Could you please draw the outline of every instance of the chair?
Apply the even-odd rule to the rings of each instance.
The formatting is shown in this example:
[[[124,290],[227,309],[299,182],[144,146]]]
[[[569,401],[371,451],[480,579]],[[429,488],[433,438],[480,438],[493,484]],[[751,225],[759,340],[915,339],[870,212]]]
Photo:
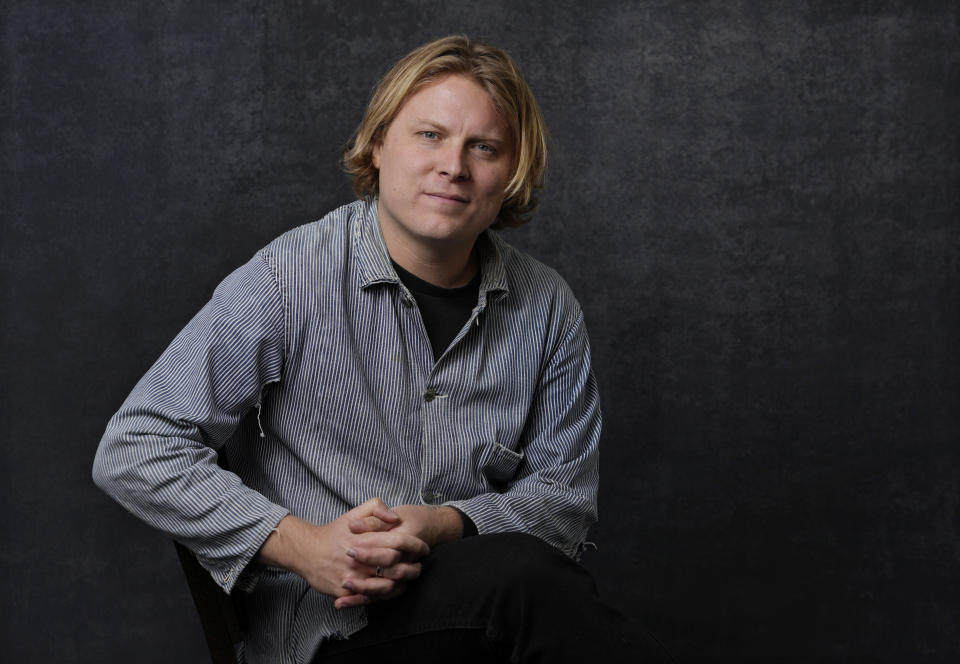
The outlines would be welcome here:
[[[179,542],[174,542],[176,550],[198,612],[213,664],[238,664],[239,660],[237,653],[238,646],[242,643],[242,633],[237,609],[232,596],[228,595],[214,581],[189,550]]]
[[[242,612],[238,610],[234,597],[226,593],[213,580],[208,573],[199,563],[191,551],[178,542],[174,542],[176,550],[198,612],[213,664],[239,664],[238,649],[242,644]],[[224,469],[229,469],[225,453],[222,449],[218,455],[217,463]]]

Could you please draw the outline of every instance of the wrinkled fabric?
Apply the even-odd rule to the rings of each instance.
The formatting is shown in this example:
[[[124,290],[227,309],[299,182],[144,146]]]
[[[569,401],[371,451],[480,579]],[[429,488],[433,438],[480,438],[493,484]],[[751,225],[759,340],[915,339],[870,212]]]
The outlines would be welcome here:
[[[414,298],[394,272],[377,221],[376,198],[345,205],[319,221],[288,231],[219,284],[210,301],[172,342],[110,421],[95,459],[94,481],[132,513],[190,548],[221,588],[240,591],[248,622],[244,648],[248,662],[306,662],[324,638],[353,634],[367,623],[364,608],[335,611],[332,598],[318,593],[293,573],[253,563],[259,547],[288,512],[315,523],[326,523],[375,495],[388,504],[452,505],[470,517],[481,534],[519,530],[534,535],[577,558],[589,527],[596,519],[597,451],[601,420],[582,311],[565,282],[553,270],[514,249],[489,230],[477,240],[482,276],[478,300],[467,323],[436,362]],[[230,472],[216,465],[218,451],[227,457]]]

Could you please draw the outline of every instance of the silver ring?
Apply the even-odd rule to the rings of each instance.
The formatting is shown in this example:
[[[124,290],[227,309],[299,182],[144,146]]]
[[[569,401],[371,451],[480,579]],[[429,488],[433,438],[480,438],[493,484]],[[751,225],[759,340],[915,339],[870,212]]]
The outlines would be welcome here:
[[[377,566],[376,571],[375,573],[376,577],[383,578],[384,574],[384,570],[382,566]]]

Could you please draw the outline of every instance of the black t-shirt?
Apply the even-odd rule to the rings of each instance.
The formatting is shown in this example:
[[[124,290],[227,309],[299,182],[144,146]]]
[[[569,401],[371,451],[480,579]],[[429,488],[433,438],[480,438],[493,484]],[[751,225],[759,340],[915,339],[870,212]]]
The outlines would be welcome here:
[[[469,318],[478,300],[481,275],[479,270],[474,278],[466,286],[455,288],[445,288],[434,285],[415,276],[393,262],[394,269],[401,280],[412,293],[418,305],[432,348],[435,360],[439,358],[457,335]]]

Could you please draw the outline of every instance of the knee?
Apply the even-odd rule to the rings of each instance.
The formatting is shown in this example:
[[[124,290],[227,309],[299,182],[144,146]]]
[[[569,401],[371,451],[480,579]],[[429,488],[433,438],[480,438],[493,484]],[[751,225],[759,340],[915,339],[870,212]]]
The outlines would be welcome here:
[[[550,597],[560,589],[568,592],[578,586],[589,592],[593,590],[592,578],[582,567],[558,549],[539,538],[525,533],[502,533],[478,536],[477,544],[485,548],[484,559],[490,563],[487,571],[492,582],[510,594],[522,593],[540,597]]]
[[[518,532],[508,532],[478,536],[478,540],[491,550],[492,554],[505,561],[523,564],[527,561],[551,561],[555,559],[559,561],[565,561],[570,559],[558,549],[540,538],[526,533]]]

